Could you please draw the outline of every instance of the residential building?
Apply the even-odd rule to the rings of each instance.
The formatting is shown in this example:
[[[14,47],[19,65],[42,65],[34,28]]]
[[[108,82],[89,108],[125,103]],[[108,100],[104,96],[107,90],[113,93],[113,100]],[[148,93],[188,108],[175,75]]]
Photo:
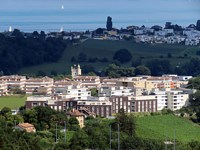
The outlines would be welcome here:
[[[96,88],[100,87],[100,80],[99,76],[77,76],[73,78],[74,80],[74,81],[82,83],[83,86],[89,88]]]
[[[108,117],[112,115],[112,104],[109,100],[109,98],[103,97],[88,97],[88,98],[84,100],[85,99],[79,100],[77,102],[77,109],[81,109],[83,107],[87,108],[90,111],[94,113],[99,116],[104,117]]]
[[[114,79],[107,78],[103,78],[105,79],[100,78],[101,82],[101,86],[116,86],[116,81],[119,79],[112,78]]]
[[[129,87],[117,86],[101,86],[98,91],[98,96],[101,96],[99,97],[103,96],[107,97],[114,96],[125,96],[134,95],[133,87]]]
[[[15,125],[15,129],[22,130],[20,131],[25,131],[31,133],[29,132],[34,132],[35,134],[36,130],[35,127],[33,127],[35,126],[29,123],[22,123],[18,124],[16,127]]]
[[[55,94],[66,94],[67,92],[67,88],[72,86],[73,87],[78,87],[76,86],[82,87],[82,84],[80,82],[70,81],[63,80],[59,81],[55,81],[52,88],[52,93]]]
[[[0,77],[0,83],[1,81],[5,81],[7,82],[7,86],[8,90],[17,89],[24,90],[26,80],[26,76],[10,75],[12,76],[4,76]]]
[[[0,81],[0,96],[8,95],[7,94],[8,91],[7,90],[7,81]]]
[[[110,101],[112,102],[112,109],[113,113],[118,113],[120,109],[124,109],[124,111],[128,113],[133,112],[156,112],[157,110],[157,102],[155,96],[149,95],[142,95],[138,96],[114,96],[110,97]]]
[[[157,100],[157,105],[158,111],[164,109],[164,108],[174,110],[172,111],[180,109],[185,106],[188,106],[189,104],[189,94],[184,93],[182,90],[176,90],[166,89],[160,90],[156,89],[152,92],[154,93]]]
[[[74,99],[74,98],[67,97],[66,95],[52,96],[40,96],[36,95],[38,96],[31,96],[27,97],[26,104],[25,102],[26,109],[30,109],[37,106],[41,106],[46,107],[46,106],[50,107],[50,108],[58,111],[62,111],[66,112],[69,108],[76,108],[77,103]]]
[[[51,99],[51,96],[42,96],[36,95],[38,96],[28,96],[26,101],[25,104],[26,109],[32,109],[33,107],[40,106],[47,106],[47,101]]]
[[[52,92],[53,83],[54,83],[53,79],[46,76],[47,77],[39,78],[31,78],[27,79],[26,83],[25,84],[25,90],[26,94],[34,94],[32,93],[40,94],[51,94]]]
[[[68,112],[67,113],[68,116],[73,117],[74,117],[78,120],[80,128],[83,128],[84,126],[84,122],[85,118],[84,114],[79,111],[80,110],[73,109]]]

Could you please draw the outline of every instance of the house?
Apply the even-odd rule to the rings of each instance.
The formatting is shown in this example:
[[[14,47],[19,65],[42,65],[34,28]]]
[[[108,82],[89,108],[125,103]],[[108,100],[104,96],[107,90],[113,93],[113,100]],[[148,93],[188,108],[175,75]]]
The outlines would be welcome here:
[[[79,110],[74,109],[70,110],[67,114],[68,116],[73,117],[74,117],[78,120],[80,128],[83,128],[84,126],[84,121],[85,117],[83,113],[82,114]]]
[[[29,132],[34,132],[35,134],[36,130],[35,127],[33,127],[35,126],[29,123],[22,123],[18,124],[16,127],[15,125],[15,129],[22,130],[20,131],[25,131],[31,133]]]

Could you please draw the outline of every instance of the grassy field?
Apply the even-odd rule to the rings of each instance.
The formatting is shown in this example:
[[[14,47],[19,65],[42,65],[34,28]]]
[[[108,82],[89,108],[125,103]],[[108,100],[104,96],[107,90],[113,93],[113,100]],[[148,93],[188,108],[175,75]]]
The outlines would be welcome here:
[[[63,54],[63,55],[57,63],[50,63],[24,68],[19,71],[19,73],[24,74],[28,73],[29,74],[33,73],[37,73],[38,70],[42,70],[48,74],[53,70],[57,71],[59,73],[70,73],[70,67],[73,63],[71,62],[71,58],[74,56],[78,56],[79,52],[84,52],[87,56],[87,58],[93,57],[102,58],[106,57],[105,58],[109,59],[109,61],[113,61],[112,59],[115,52],[120,49],[122,48],[126,48],[127,49],[131,52],[133,56],[133,60],[137,58],[141,58],[142,56],[142,62],[144,63],[150,59],[164,57],[161,59],[167,59],[174,65],[185,63],[187,61],[192,57],[197,57],[196,55],[196,51],[200,49],[200,47],[187,46],[174,44],[173,45],[167,44],[157,44],[153,45],[149,44],[140,44],[134,43],[130,41],[112,41],[92,40],[88,40],[78,45],[71,45],[67,47]],[[81,66],[88,64],[93,65],[98,70],[100,70],[109,64],[107,63],[95,62],[97,63],[81,63]],[[168,53],[172,54],[172,58],[167,58]],[[130,66],[131,62],[124,65]],[[188,57],[183,57],[186,54],[188,55]],[[176,58],[178,57],[182,57],[182,58]]]
[[[174,128],[176,131],[176,138],[177,140],[185,143],[190,141],[195,140],[200,141],[200,127],[197,125],[188,120],[172,115],[160,115],[158,116],[152,116],[138,117],[137,120],[137,131],[136,131],[139,136],[139,137],[146,138],[155,139],[159,139],[164,141],[166,138],[166,134],[168,135],[168,139],[169,139],[173,140],[174,136]]]
[[[20,95],[16,96],[4,96],[0,97],[0,109],[1,109],[6,106],[7,107],[12,108],[10,109],[15,109],[21,107],[19,106],[23,106],[25,105],[25,101],[27,97],[28,96],[23,95]]]

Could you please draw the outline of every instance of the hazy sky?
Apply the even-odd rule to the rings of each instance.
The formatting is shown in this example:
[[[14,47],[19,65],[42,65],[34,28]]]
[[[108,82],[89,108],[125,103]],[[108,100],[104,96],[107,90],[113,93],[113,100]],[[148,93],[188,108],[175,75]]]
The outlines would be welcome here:
[[[49,22],[51,21],[56,23],[62,22],[63,20],[67,23],[82,23],[87,22],[88,28],[92,26],[91,24],[104,23],[107,16],[112,16],[114,25],[118,27],[130,24],[140,25],[145,24],[151,25],[154,24],[162,24],[164,25],[166,21],[170,21],[181,25],[186,26],[190,23],[196,23],[197,20],[200,19],[200,0],[0,0],[0,28],[12,22],[16,22],[20,25],[20,22]],[[65,9],[61,11],[61,7],[62,3],[64,5]],[[90,26],[88,22],[91,22]],[[70,26],[67,27],[71,28]]]

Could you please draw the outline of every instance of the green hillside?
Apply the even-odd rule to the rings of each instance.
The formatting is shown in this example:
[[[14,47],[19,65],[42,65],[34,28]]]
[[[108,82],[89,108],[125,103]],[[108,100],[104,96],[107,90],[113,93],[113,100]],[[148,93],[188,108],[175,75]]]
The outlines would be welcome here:
[[[173,140],[174,136],[174,130],[176,130],[176,139],[181,142],[189,142],[193,140],[200,141],[200,127],[196,124],[195,124],[190,121],[183,118],[178,117],[173,115],[160,115],[156,116],[152,116],[138,117],[137,120],[137,131],[136,131],[139,136],[139,137],[153,139],[157,139],[165,141],[166,137],[166,133],[168,135],[168,139],[169,139]]]
[[[126,48],[127,49],[131,52],[133,56],[132,60],[135,60],[137,58],[142,58],[142,62],[144,63],[149,60],[154,58],[158,58],[167,59],[174,65],[179,65],[190,60],[191,57],[197,57],[196,52],[198,50],[200,50],[200,47],[187,46],[174,44],[173,45],[167,44],[153,44],[155,45],[147,44],[142,44],[134,43],[131,41],[113,41],[93,40],[89,40],[77,45],[71,45],[67,47],[62,56],[57,63],[49,63],[35,66],[31,67],[27,67],[20,70],[19,73],[23,74],[28,73],[37,73],[38,70],[44,71],[48,74],[53,70],[58,72],[59,73],[70,73],[70,66],[75,63],[71,63],[71,59],[73,56],[77,57],[80,52],[84,52],[87,56],[87,58],[94,58],[96,57],[100,59],[105,58],[106,58],[111,62],[107,63],[103,63],[99,62],[93,63],[84,62],[86,63],[81,63],[81,66],[86,65],[86,64],[94,66],[97,70],[100,70],[106,66],[113,61],[112,59],[115,52],[120,49],[122,48]],[[167,58],[169,52],[172,56],[172,58]],[[130,66],[131,62],[123,65],[127,65]],[[184,57],[185,54],[187,54],[187,57]]]

